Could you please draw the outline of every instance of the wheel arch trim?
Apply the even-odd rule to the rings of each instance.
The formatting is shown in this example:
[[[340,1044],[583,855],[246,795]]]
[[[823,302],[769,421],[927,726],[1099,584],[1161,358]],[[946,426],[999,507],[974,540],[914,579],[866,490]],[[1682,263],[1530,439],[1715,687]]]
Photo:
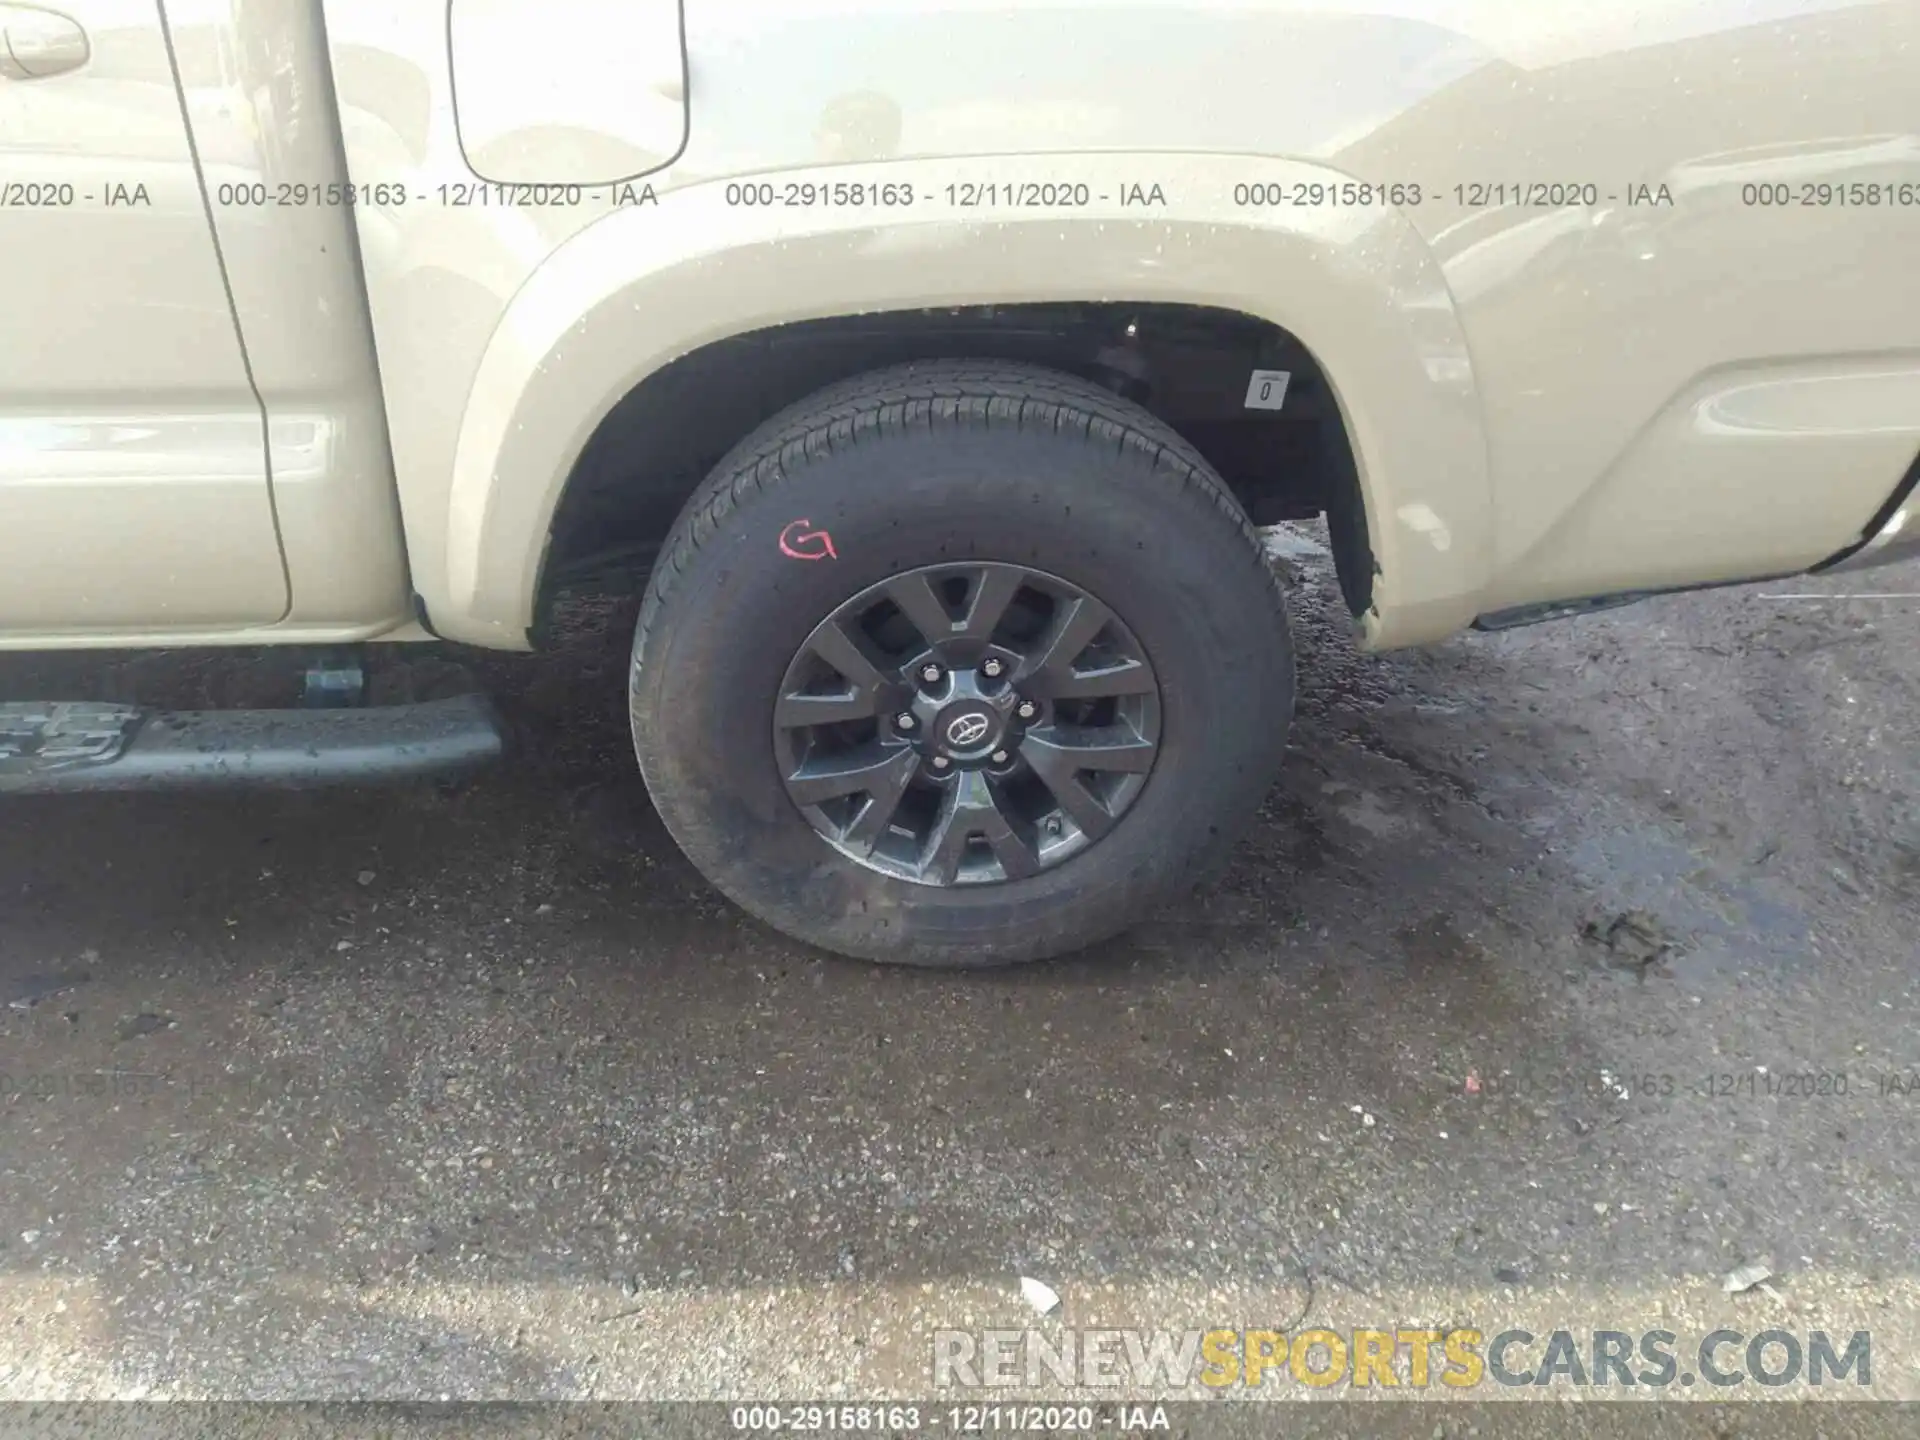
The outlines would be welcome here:
[[[1469,350],[1438,264],[1408,220],[1394,209],[1250,208],[1233,204],[1235,186],[1338,182],[1340,173],[1301,162],[1206,155],[1038,155],[992,161],[995,183],[1050,179],[1070,165],[1095,194],[1122,195],[1134,175],[1178,175],[1163,208],[1097,201],[1075,211],[950,210],[921,201],[900,210],[782,210],[728,205],[723,181],[666,189],[657,204],[619,208],[565,242],[519,289],[488,343],[467,399],[443,502],[444,593],[426,596],[438,629],[449,638],[506,649],[526,646],[553,518],[578,459],[608,411],[650,375],[707,345],[786,323],[860,313],[1060,301],[1194,304],[1241,312],[1285,329],[1313,353],[1337,396],[1353,447],[1377,576],[1363,632],[1375,647],[1437,639],[1471,620],[1492,561],[1492,495],[1483,418]],[[913,185],[917,195],[936,194],[929,162],[895,162],[786,173],[780,179]]]

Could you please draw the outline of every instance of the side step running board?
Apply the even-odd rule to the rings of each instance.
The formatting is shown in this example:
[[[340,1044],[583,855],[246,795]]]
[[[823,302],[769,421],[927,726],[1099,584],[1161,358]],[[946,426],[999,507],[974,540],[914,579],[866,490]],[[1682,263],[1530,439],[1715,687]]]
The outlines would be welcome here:
[[[464,772],[488,763],[505,752],[505,733],[491,706],[479,695],[399,706],[340,709],[161,711],[86,702],[0,703],[0,794],[173,790],[249,786],[358,785]]]

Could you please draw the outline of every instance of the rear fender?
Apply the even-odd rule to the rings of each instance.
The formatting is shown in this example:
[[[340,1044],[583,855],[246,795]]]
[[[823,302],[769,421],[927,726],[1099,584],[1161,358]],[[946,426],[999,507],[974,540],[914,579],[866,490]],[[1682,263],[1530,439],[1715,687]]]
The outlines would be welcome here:
[[[518,290],[486,347],[471,388],[443,495],[409,495],[410,515],[438,515],[445,563],[415,569],[437,633],[502,649],[526,646],[551,523],[571,471],[598,424],[620,399],[661,367],[708,344],[775,325],[856,313],[1030,302],[1105,301],[1202,305],[1239,311],[1283,327],[1313,352],[1337,396],[1354,450],[1377,574],[1363,638],[1374,649],[1438,639],[1468,623],[1490,575],[1493,534],[1487,447],[1471,358],[1442,275],[1415,229],[1394,209],[1250,208],[1234,203],[1235,186],[1338,182],[1348,177],[1313,165],[1242,157],[1085,155],[994,159],[988,180],[1014,186],[1070,173],[1087,181],[1089,204],[1072,210],[958,209],[945,201],[952,163],[894,162],[781,173],[776,184],[911,186],[911,205],[789,209],[728,204],[729,184],[717,181],[661,190],[655,202],[620,206],[565,241]],[[1178,177],[1159,205],[1134,203],[1129,187],[1147,176]]]

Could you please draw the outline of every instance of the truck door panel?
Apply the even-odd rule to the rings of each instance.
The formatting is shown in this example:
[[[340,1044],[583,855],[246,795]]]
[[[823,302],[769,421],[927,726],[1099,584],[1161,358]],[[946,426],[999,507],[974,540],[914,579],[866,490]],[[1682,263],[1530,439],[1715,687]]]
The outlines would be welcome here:
[[[229,303],[154,0],[69,0],[58,8],[0,5],[0,23],[28,29],[55,13],[85,35],[85,59],[56,73],[0,79],[0,263],[0,641],[34,636],[191,630],[270,623],[285,613],[289,598],[268,483],[264,430]]]

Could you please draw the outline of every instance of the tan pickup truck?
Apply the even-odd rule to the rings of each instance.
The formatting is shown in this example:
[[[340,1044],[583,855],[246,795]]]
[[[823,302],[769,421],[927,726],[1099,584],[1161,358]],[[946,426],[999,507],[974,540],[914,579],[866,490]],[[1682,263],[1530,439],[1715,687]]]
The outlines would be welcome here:
[[[1920,0],[642,0],[7,0],[0,15],[0,648],[342,646],[437,639],[505,650],[537,648],[552,597],[589,572],[644,585],[629,695],[638,761],[665,824],[715,886],[778,929],[843,954],[936,966],[1004,963],[1063,952],[1123,929],[1221,858],[1279,766],[1294,690],[1285,604],[1254,527],[1324,515],[1358,644],[1378,650],[1574,613],[1651,593],[1871,564],[1920,546]],[[156,713],[62,696],[0,706],[0,793],[365,780],[473,765],[502,748],[484,698],[369,708],[334,659],[284,711]]]

